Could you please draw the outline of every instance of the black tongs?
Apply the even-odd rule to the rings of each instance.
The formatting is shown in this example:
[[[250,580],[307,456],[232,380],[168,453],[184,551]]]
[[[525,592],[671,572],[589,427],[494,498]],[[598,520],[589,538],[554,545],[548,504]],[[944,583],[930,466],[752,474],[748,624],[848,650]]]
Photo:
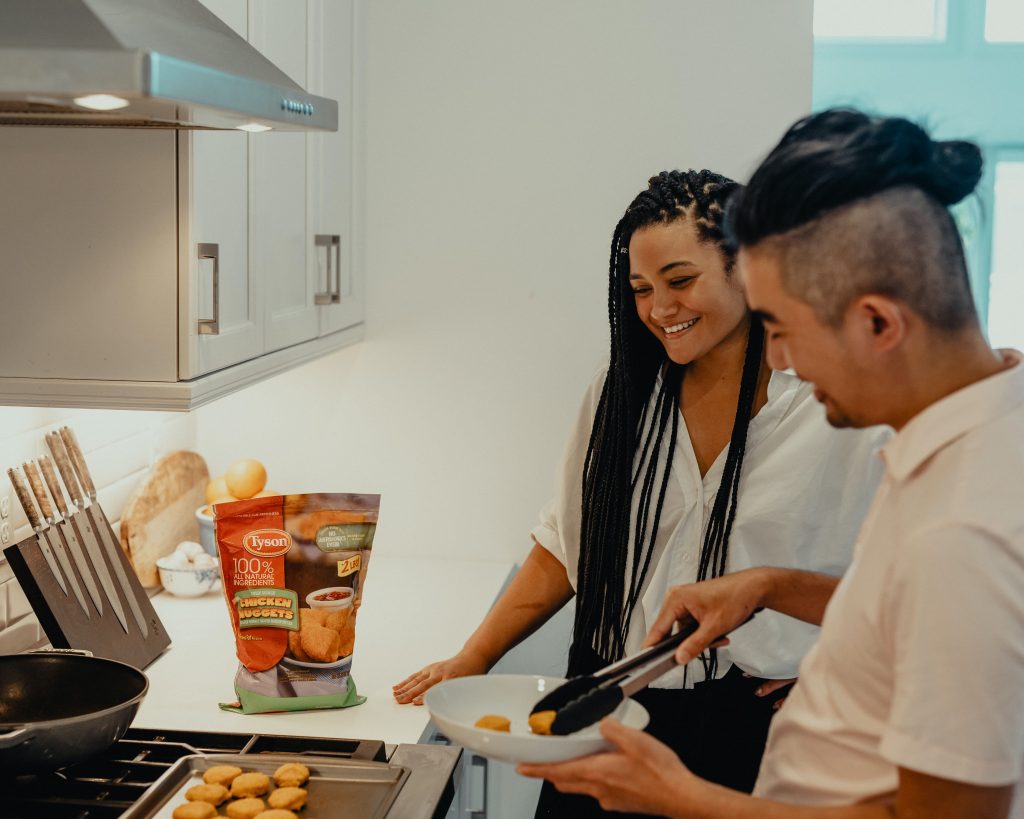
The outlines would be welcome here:
[[[699,628],[699,623],[690,616],[679,622],[678,631],[655,645],[612,664],[592,674],[572,678],[541,698],[532,709],[531,715],[545,711],[555,711],[556,715],[550,727],[552,735],[567,735],[592,725],[611,713],[628,697],[641,690],[676,666],[675,649]],[[753,612],[744,623],[754,617]]]

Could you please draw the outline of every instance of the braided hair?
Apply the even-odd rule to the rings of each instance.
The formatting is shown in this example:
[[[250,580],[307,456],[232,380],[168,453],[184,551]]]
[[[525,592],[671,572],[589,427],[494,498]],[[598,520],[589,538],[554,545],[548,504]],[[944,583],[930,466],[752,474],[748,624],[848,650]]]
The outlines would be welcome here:
[[[635,198],[616,227],[610,247],[608,308],[611,334],[610,364],[597,407],[584,462],[582,489],[582,512],[575,620],[569,658],[570,676],[594,671],[594,663],[611,663],[623,656],[628,623],[641,595],[654,552],[679,426],[679,400],[685,366],[670,361],[661,343],[640,320],[629,280],[628,248],[633,233],[640,228],[689,218],[700,241],[718,244],[725,258],[727,272],[732,270],[734,250],[725,246],[722,227],[726,201],[740,186],[732,180],[707,170],[662,172],[649,180],[649,187]],[[747,431],[756,396],[764,338],[761,323],[752,316],[734,426],[721,481],[702,544],[698,580],[718,576],[725,572],[729,537],[735,513]],[[635,520],[630,514],[635,499],[637,508]],[[662,384],[652,396],[660,374]]]

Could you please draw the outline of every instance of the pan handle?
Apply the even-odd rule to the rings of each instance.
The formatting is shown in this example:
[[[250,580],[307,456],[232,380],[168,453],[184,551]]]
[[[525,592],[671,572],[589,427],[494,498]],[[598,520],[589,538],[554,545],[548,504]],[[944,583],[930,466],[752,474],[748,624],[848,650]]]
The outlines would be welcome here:
[[[55,654],[76,655],[88,657],[93,657],[94,655],[92,651],[81,649],[59,648],[39,648],[24,653],[33,654]]]
[[[22,744],[25,740],[25,735],[31,733],[28,728],[19,728],[5,733],[0,734],[0,749],[10,748]]]

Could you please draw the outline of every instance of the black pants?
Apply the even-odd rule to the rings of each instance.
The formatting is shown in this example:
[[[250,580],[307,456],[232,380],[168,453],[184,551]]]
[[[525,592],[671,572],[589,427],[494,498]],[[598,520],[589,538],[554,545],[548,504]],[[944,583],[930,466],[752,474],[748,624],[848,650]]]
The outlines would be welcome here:
[[[649,711],[651,719],[645,731],[672,748],[686,766],[698,776],[733,789],[749,793],[753,789],[762,757],[775,701],[787,696],[788,688],[763,698],[753,693],[763,680],[745,677],[734,665],[722,679],[697,684],[693,689],[646,689],[633,697]],[[635,814],[607,813],[592,797],[559,793],[550,783],[544,782],[535,819],[588,819],[592,817],[613,816],[619,818]]]

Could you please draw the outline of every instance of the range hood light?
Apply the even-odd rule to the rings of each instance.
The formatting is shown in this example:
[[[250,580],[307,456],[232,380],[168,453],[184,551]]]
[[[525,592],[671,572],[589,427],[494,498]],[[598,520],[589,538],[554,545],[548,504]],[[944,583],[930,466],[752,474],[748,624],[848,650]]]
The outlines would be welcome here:
[[[117,96],[105,94],[95,94],[76,98],[73,100],[78,106],[100,111],[107,111],[120,109],[129,106],[129,101],[123,98]]]
[[[235,127],[239,130],[255,133],[272,130],[272,127],[264,124],[253,122],[251,122]]]

